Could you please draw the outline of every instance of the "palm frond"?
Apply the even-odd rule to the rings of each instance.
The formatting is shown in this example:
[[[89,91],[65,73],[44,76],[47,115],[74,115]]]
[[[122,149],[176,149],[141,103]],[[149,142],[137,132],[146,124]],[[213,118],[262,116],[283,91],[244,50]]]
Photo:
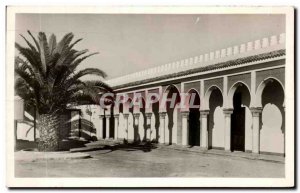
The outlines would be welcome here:
[[[40,52],[41,64],[42,64],[41,67],[42,67],[41,69],[43,70],[43,74],[46,74],[47,66],[49,65],[50,57],[50,53],[48,44],[46,34],[42,32],[40,32],[39,35]]]
[[[56,40],[56,36],[53,34],[52,33],[49,39],[48,45],[49,45],[50,54],[52,55],[53,52],[56,47],[57,43]]]
[[[77,40],[73,43],[71,44],[70,44],[69,48],[71,49],[78,43],[83,39],[81,38]]]
[[[36,46],[38,51],[40,52],[40,47],[38,42],[29,30],[27,31],[29,35],[30,35],[34,42]]]
[[[70,66],[71,71],[72,71],[78,67],[78,65],[79,65],[86,59],[94,55],[98,54],[98,52],[94,52],[96,53],[92,53],[87,55],[75,60]],[[104,77],[103,75],[104,79],[106,77],[106,73]]]
[[[17,43],[15,43],[15,46],[16,48],[25,59],[26,57],[26,61],[27,60],[34,71],[36,77],[40,83],[44,81],[45,74],[43,72],[42,65],[41,67],[40,57],[30,49],[29,48],[25,48],[21,46]]]
[[[54,51],[56,53],[60,53],[64,50],[68,49],[68,47],[74,36],[73,33],[69,33],[65,35],[62,39],[57,45]]]
[[[32,50],[36,52],[37,54],[37,51],[35,47],[21,34],[20,35],[24,40],[30,48]]]
[[[105,77],[106,75],[107,74],[103,71],[97,68],[86,68],[82,70],[81,70],[74,75],[73,77],[76,79],[82,78],[83,76],[90,75],[94,75],[102,77]]]

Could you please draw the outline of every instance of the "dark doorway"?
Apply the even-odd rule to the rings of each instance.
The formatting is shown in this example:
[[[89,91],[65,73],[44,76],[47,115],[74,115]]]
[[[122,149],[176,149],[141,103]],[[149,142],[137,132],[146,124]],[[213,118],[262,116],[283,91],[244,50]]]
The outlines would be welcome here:
[[[233,104],[234,108],[233,113],[231,116],[231,151],[245,151],[245,107],[242,107],[242,93],[240,92],[236,92],[233,97]]]
[[[104,140],[106,137],[106,119],[104,116],[103,120],[102,124],[104,125],[102,125],[103,131],[102,129],[103,135]]]
[[[189,131],[189,137],[188,144],[192,146],[200,146],[200,114],[199,107],[190,107],[189,110],[189,117],[188,121]],[[195,91],[192,92],[195,96],[193,103],[194,106],[199,106],[200,104],[200,98],[197,92]]]
[[[111,117],[110,115],[109,121],[110,125],[109,123],[110,126],[109,131],[109,136],[107,137],[112,138],[114,138],[114,116],[112,111],[111,113]]]

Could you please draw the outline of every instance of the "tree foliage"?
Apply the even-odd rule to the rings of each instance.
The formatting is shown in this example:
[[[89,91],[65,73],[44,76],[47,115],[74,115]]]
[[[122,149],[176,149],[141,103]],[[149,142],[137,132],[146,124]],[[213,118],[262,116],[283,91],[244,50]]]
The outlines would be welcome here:
[[[39,114],[50,114],[65,110],[70,105],[97,104],[99,99],[99,92],[112,92],[112,89],[99,78],[99,80],[89,81],[82,80],[82,77],[88,75],[94,75],[105,78],[107,74],[98,68],[86,68],[82,70],[77,70],[77,68],[84,60],[98,53],[88,53],[88,50],[77,50],[73,47],[83,39],[76,40],[72,42],[74,35],[71,33],[66,34],[58,43],[56,40],[56,36],[52,34],[48,40],[45,33],[39,32],[38,36],[36,39],[29,30],[28,33],[32,40],[30,41],[22,35],[21,36],[27,44],[26,48],[17,43],[15,45],[20,55],[15,57],[15,74],[16,72],[15,88],[16,94],[23,98],[26,104],[35,107]]]

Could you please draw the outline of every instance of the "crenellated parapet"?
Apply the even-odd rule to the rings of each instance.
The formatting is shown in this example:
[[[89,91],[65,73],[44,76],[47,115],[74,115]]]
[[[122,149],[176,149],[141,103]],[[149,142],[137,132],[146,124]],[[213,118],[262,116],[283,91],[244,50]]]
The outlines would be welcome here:
[[[172,62],[159,66],[151,68],[123,76],[109,80],[106,83],[113,87],[116,86],[138,81],[150,79],[157,77],[175,73],[201,67],[204,67],[228,61],[246,57],[270,52],[278,50],[285,49],[285,33],[268,37],[234,46],[210,52],[196,56]]]

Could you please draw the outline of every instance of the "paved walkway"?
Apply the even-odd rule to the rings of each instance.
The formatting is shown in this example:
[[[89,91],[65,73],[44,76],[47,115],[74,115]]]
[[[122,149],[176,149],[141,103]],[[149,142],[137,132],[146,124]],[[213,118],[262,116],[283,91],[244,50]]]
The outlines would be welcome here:
[[[236,157],[254,160],[270,161],[271,162],[285,163],[285,157],[281,156],[273,155],[259,154],[255,154],[243,152],[230,152],[222,150],[212,149],[208,150],[204,150],[200,147],[195,147],[197,146],[191,147],[186,147],[178,145],[159,145],[160,148],[167,149],[171,149],[180,151],[195,152],[206,154],[210,154],[214,155],[225,156]]]
[[[267,177],[282,178],[285,174],[285,164],[281,163],[249,159],[245,159],[241,157],[225,156],[187,151],[172,150],[165,148],[153,148],[146,151],[144,148],[125,147],[105,149],[95,151],[87,152],[92,158],[88,159],[46,160],[29,161],[23,160],[16,160],[15,165],[15,173],[16,177],[251,177]]]

